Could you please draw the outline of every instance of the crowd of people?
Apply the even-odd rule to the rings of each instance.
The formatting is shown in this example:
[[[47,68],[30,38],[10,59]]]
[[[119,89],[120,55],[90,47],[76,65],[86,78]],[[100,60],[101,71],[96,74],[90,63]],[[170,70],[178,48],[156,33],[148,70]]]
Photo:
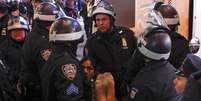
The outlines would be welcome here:
[[[201,58],[193,54],[199,49],[199,43],[194,47],[187,39],[178,32],[178,28],[180,24],[178,12],[171,4],[167,4],[163,2],[154,2],[148,6],[143,6],[141,14],[141,18],[136,26],[139,26],[138,31],[134,32],[128,28],[115,25],[116,15],[113,6],[105,0],[62,0],[58,1],[50,0],[27,0],[21,1],[10,0],[6,1],[0,1],[0,92],[0,101],[199,101],[201,97]],[[97,29],[93,34],[92,31],[94,26]],[[137,38],[135,34],[140,34]]]

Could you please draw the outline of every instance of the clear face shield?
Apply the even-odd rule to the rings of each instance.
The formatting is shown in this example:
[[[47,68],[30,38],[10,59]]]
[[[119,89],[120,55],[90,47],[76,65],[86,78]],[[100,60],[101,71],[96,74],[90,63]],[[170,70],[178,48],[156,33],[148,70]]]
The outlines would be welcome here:
[[[141,34],[145,35],[152,29],[156,28],[157,27],[163,27],[169,29],[165,21],[162,16],[158,11],[154,10],[153,11],[154,4],[152,5],[146,5],[141,7],[140,10],[141,13],[139,15],[139,21],[138,19],[136,27],[136,31],[139,35],[143,35]]]
[[[146,48],[146,47],[149,43],[147,39],[148,34],[157,33],[153,31],[155,30],[159,30],[157,31],[162,30],[160,31],[164,30],[165,31],[169,29],[166,23],[161,14],[157,11],[152,8],[155,6],[149,5],[144,5],[146,6],[142,6],[140,9],[139,19],[136,26],[136,32],[139,36],[138,41],[138,47],[139,51],[145,55],[147,57],[151,58],[155,60],[167,59],[169,56],[170,52],[162,54],[159,54],[155,52],[153,52]],[[169,41],[168,39],[167,41]]]

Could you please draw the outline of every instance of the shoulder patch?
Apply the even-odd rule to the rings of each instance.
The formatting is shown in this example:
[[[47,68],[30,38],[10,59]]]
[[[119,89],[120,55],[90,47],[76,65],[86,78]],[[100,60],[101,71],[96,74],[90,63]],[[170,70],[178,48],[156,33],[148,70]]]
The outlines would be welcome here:
[[[75,77],[77,73],[77,68],[76,64],[66,64],[61,66],[61,70],[65,78],[70,79],[68,80],[73,80]]]
[[[46,50],[42,50],[40,53],[42,58],[46,61],[47,61],[52,52],[52,50],[50,49],[44,49]]]
[[[132,89],[131,87],[130,95],[129,93],[130,99],[134,99],[136,95],[138,92],[138,90],[137,89],[133,87]]]

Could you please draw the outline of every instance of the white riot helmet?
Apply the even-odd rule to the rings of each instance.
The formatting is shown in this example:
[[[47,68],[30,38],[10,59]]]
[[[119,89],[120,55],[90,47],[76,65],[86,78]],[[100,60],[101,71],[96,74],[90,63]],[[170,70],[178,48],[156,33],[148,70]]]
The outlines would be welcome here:
[[[22,17],[20,16],[15,16],[11,18],[10,19],[8,22],[8,26],[7,28],[8,32],[8,36],[15,42],[19,43],[23,43],[25,39],[26,35],[28,31],[29,30],[27,21]]]
[[[21,16],[17,16],[12,18],[8,21],[8,25],[7,30],[10,31],[16,29],[24,29],[28,31],[29,30],[27,21],[22,17]]]
[[[114,19],[115,19],[115,13],[113,8],[111,4],[110,4],[106,1],[105,0],[101,0],[101,1],[94,5],[92,12],[92,17],[94,18],[96,14],[100,14],[100,13],[102,14],[106,14],[110,16]]]

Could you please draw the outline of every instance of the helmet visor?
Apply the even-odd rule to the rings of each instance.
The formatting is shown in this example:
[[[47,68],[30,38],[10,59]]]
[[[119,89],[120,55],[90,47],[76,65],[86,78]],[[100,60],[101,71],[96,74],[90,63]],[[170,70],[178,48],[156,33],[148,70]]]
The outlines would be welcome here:
[[[151,29],[155,28],[156,27],[163,27],[168,29],[168,27],[166,23],[161,14],[157,11],[152,9],[152,7],[148,6],[142,6],[144,7],[140,8],[140,12],[142,12],[138,15],[140,15],[139,18],[137,26],[138,30],[139,28],[138,33],[141,34],[146,34],[148,30],[149,31]]]

